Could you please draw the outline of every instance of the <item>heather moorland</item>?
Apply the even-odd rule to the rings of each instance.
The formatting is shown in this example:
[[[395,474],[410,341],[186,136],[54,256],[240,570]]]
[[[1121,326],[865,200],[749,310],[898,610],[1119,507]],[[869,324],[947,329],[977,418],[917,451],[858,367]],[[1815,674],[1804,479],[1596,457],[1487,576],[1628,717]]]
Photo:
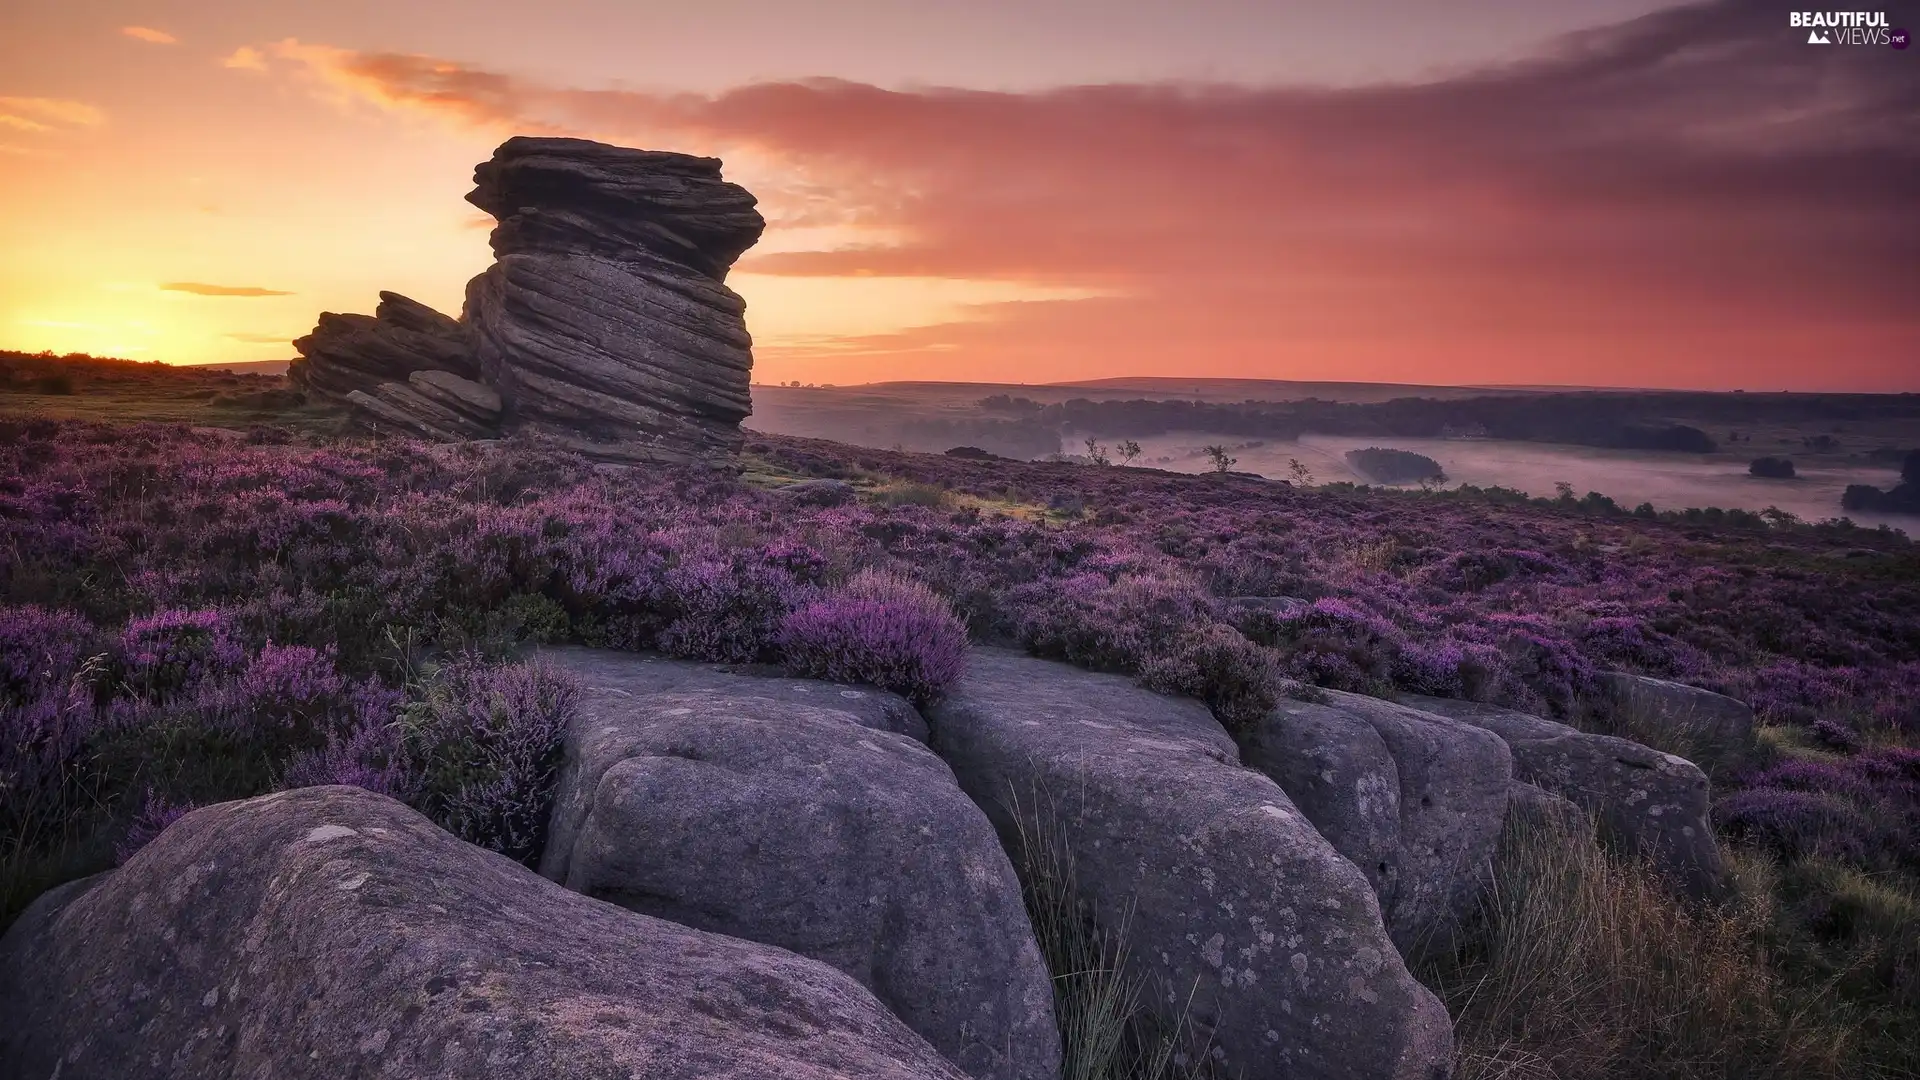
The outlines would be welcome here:
[[[739,473],[598,465],[534,439],[447,447],[402,440],[13,416],[0,422],[0,706],[7,919],[49,886],[113,865],[190,807],[311,783],[350,783],[400,796],[461,837],[529,863],[538,858],[572,686],[529,652],[543,643],[574,643],[789,671],[888,688],[920,704],[937,701],[961,671],[967,642],[1004,644],[1203,700],[1229,731],[1316,689],[1477,699],[1612,732],[1700,761],[1715,779],[1715,823],[1733,855],[1736,896],[1718,909],[1682,905],[1624,861],[1570,847],[1514,850],[1483,943],[1422,969],[1456,1014],[1464,1075],[1554,1076],[1605,1066],[1614,1076],[1897,1075],[1914,1067],[1913,1023],[1920,1000],[1920,554],[1901,534],[1739,512],[1636,515],[1598,497],[1530,500],[1514,492],[1302,488],[1249,476],[889,452],[773,436],[751,437]],[[1760,718],[1757,746],[1719,746],[1595,704],[1609,669],[1683,681],[1748,700]],[[1595,956],[1540,955],[1543,934],[1572,935]],[[1590,922],[1532,928],[1544,910],[1586,912]]]

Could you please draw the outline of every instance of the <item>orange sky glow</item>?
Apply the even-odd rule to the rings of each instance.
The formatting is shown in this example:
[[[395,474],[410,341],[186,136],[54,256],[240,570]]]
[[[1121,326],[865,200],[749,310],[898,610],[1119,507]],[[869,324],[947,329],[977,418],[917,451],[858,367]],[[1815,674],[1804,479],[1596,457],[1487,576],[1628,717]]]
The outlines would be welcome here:
[[[994,0],[962,6],[858,0],[831,8],[735,0],[700,6],[550,0],[537,23],[496,0],[281,4],[20,0],[0,22],[0,347],[194,363],[281,359],[322,310],[370,311],[383,287],[457,314],[466,280],[488,264],[488,218],[464,202],[474,164],[510,133],[553,133],[714,155],[760,198],[770,228],[728,282],[748,300],[758,380],[844,383],[897,379],[1038,382],[1135,375],[1411,382],[1920,391],[1920,50],[1805,46],[1780,11],[1732,1],[1663,8],[1645,0],[1298,3]]]

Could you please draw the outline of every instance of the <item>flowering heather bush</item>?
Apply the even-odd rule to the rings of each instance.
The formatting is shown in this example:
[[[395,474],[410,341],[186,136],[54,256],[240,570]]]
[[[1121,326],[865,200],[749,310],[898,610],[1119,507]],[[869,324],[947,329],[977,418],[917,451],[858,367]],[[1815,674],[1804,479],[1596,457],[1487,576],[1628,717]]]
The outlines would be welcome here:
[[[193,803],[172,803],[149,790],[124,839],[115,846],[115,864],[124,864],[175,821],[196,808]]]
[[[1102,671],[1138,671],[1154,657],[1174,650],[1185,633],[1214,623],[1211,599],[1192,582],[1151,573],[1119,573],[1111,577],[1097,570],[1061,578],[1044,579],[1014,588],[1008,598],[1018,639],[1032,652]]]
[[[85,618],[73,612],[48,610],[34,605],[0,608],[0,701],[27,702],[66,684],[79,670],[82,662],[98,649],[97,631]]]
[[[329,785],[355,786],[408,802],[418,797],[419,778],[410,773],[399,726],[386,717],[366,716],[333,733],[325,746],[304,752],[293,759],[285,773],[282,786],[288,788]]]
[[[243,645],[237,640],[227,614],[218,610],[169,609],[130,620],[121,636],[118,657],[121,675],[133,697],[162,700],[194,688],[211,677],[228,675],[238,670],[246,659]]]
[[[532,865],[542,848],[562,754],[561,740],[576,700],[578,690],[560,674],[542,665],[487,666],[473,659],[460,659],[434,670],[419,695],[402,710],[399,721],[400,747],[416,807],[459,837]],[[363,766],[381,775],[375,762]]]
[[[353,782],[433,805],[504,848],[526,850],[528,827],[501,809],[533,766],[500,766],[503,786],[421,787],[420,741],[398,741],[395,698],[423,660],[542,638],[711,659],[762,660],[846,678],[939,681],[903,671],[892,609],[833,591],[868,569],[910,574],[951,604],[969,634],[1199,697],[1232,724],[1300,681],[1379,692],[1411,689],[1578,715],[1598,671],[1619,667],[1693,683],[1752,700],[1764,723],[1794,728],[1796,745],[1852,746],[1845,768],[1874,794],[1791,788],[1749,775],[1734,785],[1836,800],[1877,824],[1908,803],[1893,745],[1920,737],[1920,552],[1895,534],[1766,524],[1758,517],[1632,518],[1589,499],[1542,505],[1493,494],[1298,489],[1243,476],[1186,477],[1141,469],[959,459],[754,436],[755,475],[830,476],[941,490],[941,499],[858,498],[835,506],[805,505],[724,475],[641,469],[609,476],[574,456],[531,442],[493,447],[218,437],[175,426],[0,419],[0,710],[11,730],[34,733],[0,747],[15,781],[5,799],[102,819],[116,837],[146,787],[178,802],[255,794],[274,783]],[[1228,598],[1286,598],[1259,616]]]
[[[1785,759],[1745,777],[1743,789],[1720,800],[1714,808],[1716,822],[1725,832],[1772,850],[1784,858],[1828,857],[1883,870],[1920,870],[1920,750],[1903,747],[1870,749],[1831,761]]]
[[[26,703],[0,702],[0,834],[11,844],[22,844],[58,832],[69,809],[67,799],[82,774],[79,758],[95,725],[93,702],[85,692],[70,688],[52,690]]]
[[[785,662],[802,674],[840,682],[864,682],[899,693],[922,705],[937,698],[963,675],[967,643],[966,629],[946,600],[923,584],[888,573],[866,570],[855,576],[842,589],[806,605],[786,618],[778,640]]]

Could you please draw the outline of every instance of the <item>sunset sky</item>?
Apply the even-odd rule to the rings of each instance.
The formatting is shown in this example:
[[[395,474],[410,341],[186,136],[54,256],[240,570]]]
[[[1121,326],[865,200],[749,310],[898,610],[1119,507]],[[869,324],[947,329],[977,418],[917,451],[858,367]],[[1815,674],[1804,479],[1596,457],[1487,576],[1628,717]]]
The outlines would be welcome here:
[[[890,379],[1038,382],[1129,375],[1920,392],[1920,48],[1808,45],[1782,5],[1744,1],[1675,7],[1636,0],[1267,0],[851,0],[681,0],[331,0],[327,2],[8,0],[0,14],[0,348],[76,351],[182,363],[282,359],[320,311],[370,311],[383,287],[457,314],[465,281],[488,264],[487,217],[464,202],[473,166],[509,133],[560,133],[723,157],[728,177],[755,191],[771,226],[729,281],[748,301],[759,380],[849,383]],[[1920,4],[1888,10],[1893,26],[1920,28]]]

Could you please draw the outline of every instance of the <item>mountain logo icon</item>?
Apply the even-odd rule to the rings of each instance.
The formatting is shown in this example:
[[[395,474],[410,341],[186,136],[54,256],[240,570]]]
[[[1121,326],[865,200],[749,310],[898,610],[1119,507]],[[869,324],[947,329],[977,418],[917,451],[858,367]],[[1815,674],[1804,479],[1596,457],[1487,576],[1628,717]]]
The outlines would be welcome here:
[[[1811,30],[1807,43],[1810,44],[1820,44],[1822,45],[1831,44],[1829,37],[1822,30]]]

